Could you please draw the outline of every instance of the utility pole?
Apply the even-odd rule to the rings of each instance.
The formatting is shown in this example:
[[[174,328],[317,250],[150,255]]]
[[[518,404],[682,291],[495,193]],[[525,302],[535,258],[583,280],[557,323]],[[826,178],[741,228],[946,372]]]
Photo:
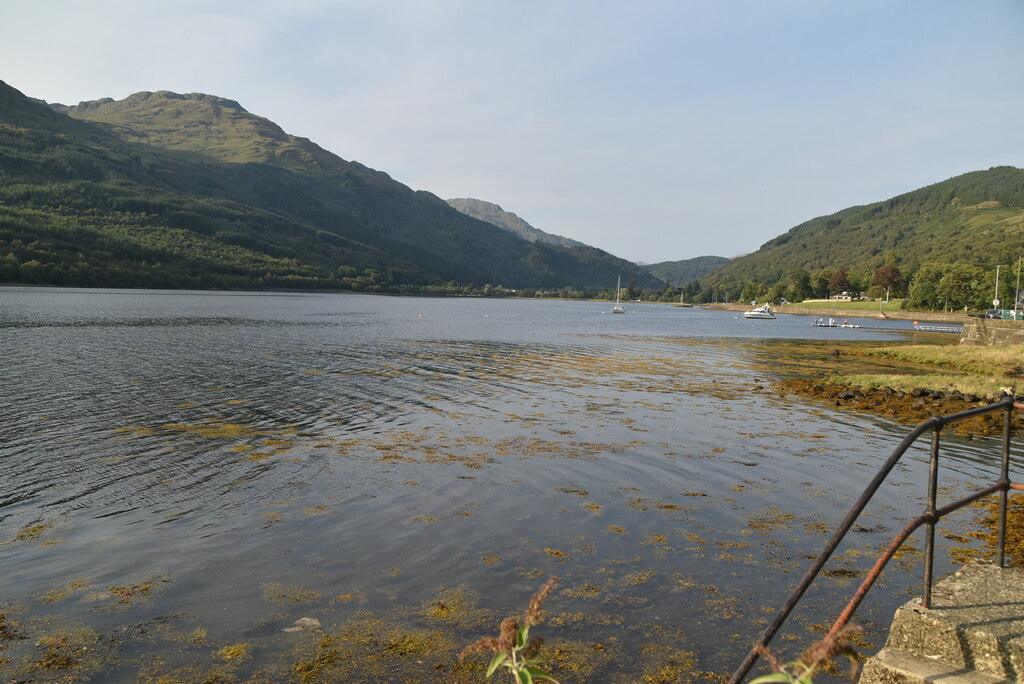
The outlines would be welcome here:
[[[992,303],[994,309],[999,309],[999,304],[1000,304],[998,296],[999,279],[999,275],[1000,265],[997,265],[996,277],[995,282],[995,293],[994,298]]]
[[[1020,285],[1021,263],[1022,258],[1019,255],[1017,269],[1017,278],[1014,302],[1014,319],[1016,320],[1018,317],[1017,311],[1020,306]]]

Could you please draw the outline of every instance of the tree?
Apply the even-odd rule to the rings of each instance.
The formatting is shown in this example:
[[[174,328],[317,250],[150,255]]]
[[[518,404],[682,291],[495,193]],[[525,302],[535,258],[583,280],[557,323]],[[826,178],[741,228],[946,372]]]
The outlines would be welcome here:
[[[812,275],[810,280],[813,296],[820,298],[824,298],[828,296],[828,286],[832,276],[832,271],[824,269]]]
[[[870,286],[873,274],[872,270],[868,269],[858,273],[848,273],[848,280],[851,286],[850,291],[854,293],[860,293],[867,289]]]
[[[771,303],[777,304],[785,294],[785,288],[781,283],[777,283],[769,288],[766,296],[766,300]]]
[[[744,287],[745,283],[739,280],[735,280],[720,284],[718,293],[719,301],[732,302],[739,301],[739,297]]]
[[[935,290],[937,295],[944,299],[943,307],[956,308],[978,306],[982,294],[981,288],[985,273],[982,268],[958,262],[950,267],[937,284]]]
[[[663,302],[675,302],[680,298],[681,290],[667,284],[658,299],[658,301]]]
[[[784,295],[789,301],[801,301],[813,295],[810,276],[806,270],[801,268],[792,270],[787,274]]]
[[[837,295],[843,292],[849,292],[853,289],[849,281],[845,267],[841,267],[833,273],[829,281],[828,288],[830,295]]]
[[[700,286],[698,281],[693,281],[683,285],[681,295],[683,300],[687,302],[697,302],[701,292]]]
[[[905,279],[897,266],[893,263],[887,263],[887,264],[875,270],[871,284],[883,287],[890,291],[894,296],[898,296],[902,294],[906,285]]]
[[[747,281],[739,297],[740,301],[745,302],[755,301],[763,296],[766,290],[764,285],[755,281]]]
[[[905,305],[913,309],[928,309],[941,308],[944,302],[941,296],[937,294],[937,285],[945,274],[948,265],[936,263],[925,263],[917,270],[912,278],[907,299]]]

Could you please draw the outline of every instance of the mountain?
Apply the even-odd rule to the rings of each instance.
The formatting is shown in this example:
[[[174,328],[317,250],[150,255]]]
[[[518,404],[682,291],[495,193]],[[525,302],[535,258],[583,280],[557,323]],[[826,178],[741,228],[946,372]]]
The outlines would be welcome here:
[[[679,286],[706,277],[730,262],[730,259],[716,256],[703,256],[679,261],[669,261],[646,265],[644,268],[650,273],[669,284]]]
[[[334,155],[306,139],[289,135],[273,122],[249,113],[235,101],[210,95],[144,91],[119,101],[103,99],[72,106],[43,104],[0,82],[0,282],[149,287],[278,287],[410,291],[429,286],[498,284],[513,288],[607,288],[621,272],[642,287],[662,287],[654,276],[626,274],[623,261],[598,250],[527,242],[510,233],[462,214],[429,192],[414,191],[383,173]]]
[[[1024,250],[1024,170],[1008,165],[967,173],[873,204],[851,207],[827,216],[812,219],[765,243],[755,252],[735,259],[702,281],[705,288],[746,281],[755,281],[769,285],[782,282],[791,272],[844,269],[851,274],[869,274],[892,260],[897,261],[904,276],[908,277],[926,263],[949,264],[959,262],[994,270],[996,264],[1015,264]]]
[[[584,243],[560,236],[547,233],[532,226],[514,213],[507,212],[498,205],[480,200],[468,198],[455,198],[446,200],[448,204],[464,214],[491,224],[509,231],[530,242],[541,242],[566,247],[587,247]]]
[[[229,163],[258,163],[271,164],[310,175],[329,178],[350,171],[357,171],[373,176],[384,182],[391,180],[386,174],[372,170],[355,162],[346,161],[306,139],[286,134],[276,123],[249,113],[236,101],[202,93],[179,94],[167,91],[137,93],[119,101],[108,98],[80,103],[74,107],[53,103],[50,107],[73,118],[101,124],[109,131],[126,141],[140,143],[163,149],[193,152]]]
[[[445,201],[451,206],[462,213],[507,231],[531,243],[542,243],[564,248],[586,260],[607,260],[611,258],[615,266],[632,286],[659,290],[664,288],[663,278],[644,267],[612,256],[603,251],[572,239],[548,233],[532,226],[516,214],[504,210],[501,206],[481,200],[469,198],[453,198]]]

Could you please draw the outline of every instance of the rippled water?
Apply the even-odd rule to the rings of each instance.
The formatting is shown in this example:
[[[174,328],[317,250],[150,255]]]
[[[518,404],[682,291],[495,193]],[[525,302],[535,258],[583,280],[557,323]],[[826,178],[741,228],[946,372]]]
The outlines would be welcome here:
[[[4,418],[0,423],[0,532],[0,598],[17,638],[0,644],[0,675],[45,680],[70,676],[101,681],[286,679],[318,653],[323,667],[309,676],[352,681],[483,681],[482,672],[459,673],[453,653],[518,611],[549,574],[562,578],[542,631],[560,681],[692,681],[730,672],[861,489],[908,429],[776,395],[770,388],[776,344],[785,339],[901,340],[910,335],[907,322],[862,320],[860,329],[814,329],[806,316],[751,322],[732,313],[636,304],[626,316],[611,316],[605,303],[375,297],[347,295],[105,291],[0,288]],[[920,505],[922,454],[914,452],[838,560],[841,569],[815,590],[791,629],[796,650],[815,637],[812,625],[832,621],[854,589],[853,576]],[[892,569],[861,613],[861,621],[882,628],[916,584],[919,570]],[[951,445],[950,488],[972,480],[995,452],[985,439]],[[51,648],[81,647],[70,670],[32,670]],[[325,634],[347,635],[342,655],[332,663],[316,642]],[[318,619],[324,632],[284,631],[300,618]]]

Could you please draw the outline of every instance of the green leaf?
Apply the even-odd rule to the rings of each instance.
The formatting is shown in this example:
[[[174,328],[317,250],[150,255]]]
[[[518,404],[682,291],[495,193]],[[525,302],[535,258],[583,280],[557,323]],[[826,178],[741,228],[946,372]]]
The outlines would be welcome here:
[[[772,673],[774,674],[764,675],[753,680],[748,684],[761,684],[769,682],[792,682],[796,681],[792,676],[786,673]]]
[[[486,677],[490,677],[502,664],[508,657],[507,653],[501,652],[495,655],[490,663],[486,672]]]
[[[533,684],[533,679],[531,674],[528,668],[524,668],[519,671],[518,674],[519,681],[523,684]]]
[[[529,631],[529,625],[524,625],[517,630],[516,638],[516,642],[515,646],[516,650],[520,650],[524,648],[527,642],[528,635]]]

